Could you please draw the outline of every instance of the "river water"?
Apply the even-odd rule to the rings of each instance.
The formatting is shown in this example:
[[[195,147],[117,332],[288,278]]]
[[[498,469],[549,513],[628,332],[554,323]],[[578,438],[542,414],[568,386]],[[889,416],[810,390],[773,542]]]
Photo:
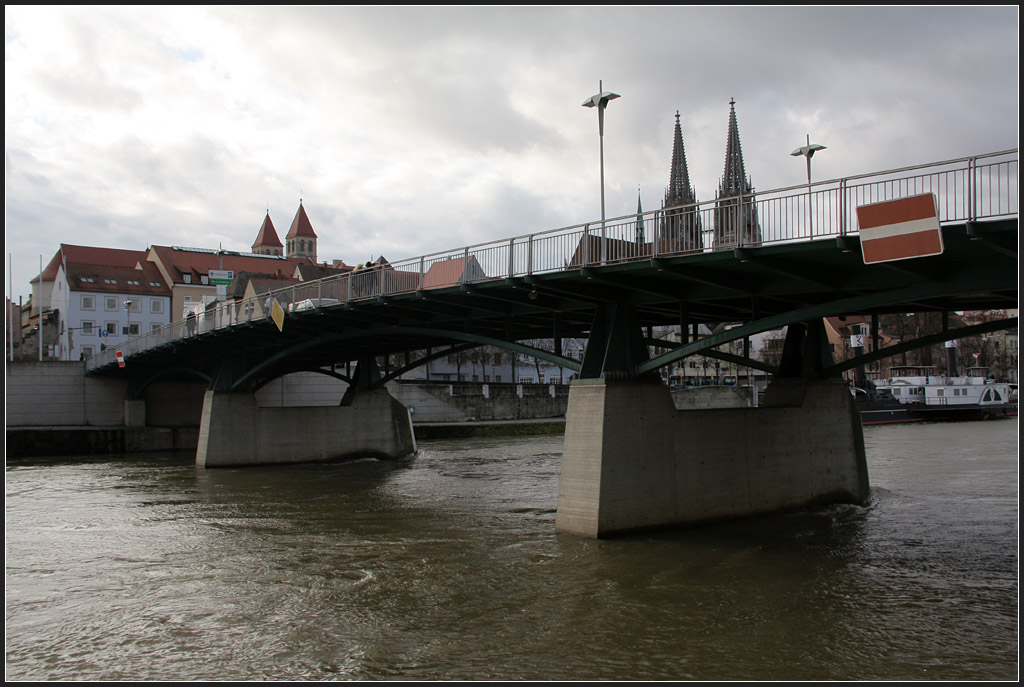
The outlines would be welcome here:
[[[422,442],[419,456],[398,462],[358,461],[335,465],[197,470],[185,454],[52,458],[6,465],[6,670],[10,680],[626,679],[703,680],[974,680],[1018,678],[1018,444],[1016,419],[987,422],[865,427],[872,503],[599,541],[554,533],[561,437]]]

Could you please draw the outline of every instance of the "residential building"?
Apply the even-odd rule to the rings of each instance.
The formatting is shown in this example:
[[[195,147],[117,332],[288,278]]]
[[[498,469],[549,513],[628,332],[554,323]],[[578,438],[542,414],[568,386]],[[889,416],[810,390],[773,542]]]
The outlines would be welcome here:
[[[60,248],[42,273],[33,280],[33,306],[36,302],[43,303],[42,312],[49,313],[56,325],[56,340],[43,355],[59,360],[77,360],[97,352],[104,346],[119,344],[128,338],[164,325],[170,321],[170,289],[157,270],[146,261],[144,251],[102,248],[61,244]]]

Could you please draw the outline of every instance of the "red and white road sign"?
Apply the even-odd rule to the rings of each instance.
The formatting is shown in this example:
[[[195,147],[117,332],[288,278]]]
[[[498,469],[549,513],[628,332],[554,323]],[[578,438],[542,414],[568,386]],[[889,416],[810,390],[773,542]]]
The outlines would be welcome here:
[[[935,195],[930,193],[895,200],[860,206],[857,209],[863,259],[866,264],[937,255],[943,252],[942,235],[937,213],[937,203]]]
[[[115,353],[118,366],[122,368],[126,365],[123,357],[123,351],[118,351]]]

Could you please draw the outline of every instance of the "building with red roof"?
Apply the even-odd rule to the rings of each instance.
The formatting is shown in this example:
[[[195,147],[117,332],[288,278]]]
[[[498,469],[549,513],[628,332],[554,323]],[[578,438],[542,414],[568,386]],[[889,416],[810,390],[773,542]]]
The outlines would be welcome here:
[[[301,257],[310,259],[315,264],[317,260],[317,236],[313,229],[305,210],[300,199],[300,204],[286,237],[287,253],[289,257]]]
[[[252,246],[252,252],[256,254],[273,255],[279,256],[283,255],[284,247],[279,238],[269,215],[269,209],[260,228],[257,237]]]

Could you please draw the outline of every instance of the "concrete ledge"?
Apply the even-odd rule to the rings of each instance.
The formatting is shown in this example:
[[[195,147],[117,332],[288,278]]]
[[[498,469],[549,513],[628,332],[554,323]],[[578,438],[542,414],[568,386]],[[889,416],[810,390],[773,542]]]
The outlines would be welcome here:
[[[422,440],[506,436],[560,435],[564,433],[566,424],[564,419],[547,419],[543,420],[525,420],[482,422],[415,423],[414,427],[417,439]]]
[[[7,458],[15,458],[62,455],[86,455],[177,450],[196,450],[199,428],[109,427],[100,428],[78,427],[34,427],[30,428],[7,428]]]

